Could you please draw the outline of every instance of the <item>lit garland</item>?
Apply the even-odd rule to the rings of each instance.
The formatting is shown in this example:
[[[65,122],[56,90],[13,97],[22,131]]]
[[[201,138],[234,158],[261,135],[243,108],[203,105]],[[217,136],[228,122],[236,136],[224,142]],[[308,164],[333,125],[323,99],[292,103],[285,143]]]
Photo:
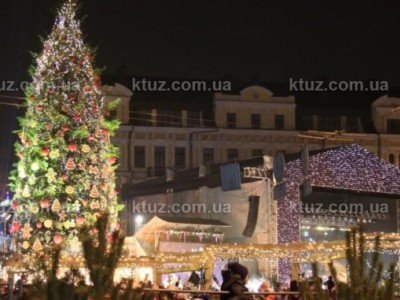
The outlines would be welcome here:
[[[370,192],[378,192],[392,194],[400,194],[400,172],[398,168],[385,162],[372,153],[357,145],[347,146],[324,151],[324,152],[310,156],[309,177],[313,186],[317,186],[342,189],[346,190]],[[300,213],[299,209],[300,193],[299,187],[304,180],[304,176],[301,171],[301,163],[299,159],[286,163],[284,180],[286,183],[287,193],[285,197],[277,202],[278,236],[278,243],[282,244],[300,241]],[[281,262],[279,267],[281,276],[285,279],[290,277],[291,270],[290,261]]]
[[[99,215],[107,211],[116,227],[118,209],[117,196],[115,188],[115,172],[118,149],[110,144],[110,138],[118,126],[118,122],[104,120],[103,96],[100,90],[100,79],[92,65],[93,54],[83,42],[79,22],[75,19],[76,7],[74,1],[68,1],[60,8],[53,30],[44,44],[42,53],[36,58],[36,68],[33,73],[31,88],[26,91],[27,112],[24,118],[20,120],[21,129],[18,134],[21,141],[16,145],[16,153],[19,159],[16,169],[12,173],[12,186],[15,193],[12,203],[15,215],[11,230],[16,240],[16,247],[27,258],[51,250],[53,246],[63,244],[66,240],[73,251],[80,248],[77,241],[77,233],[80,226],[93,224]]]

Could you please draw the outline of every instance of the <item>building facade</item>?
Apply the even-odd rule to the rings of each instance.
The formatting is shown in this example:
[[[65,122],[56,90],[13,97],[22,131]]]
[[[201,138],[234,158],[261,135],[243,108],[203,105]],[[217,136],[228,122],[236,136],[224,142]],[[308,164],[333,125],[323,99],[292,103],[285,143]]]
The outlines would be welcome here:
[[[120,97],[121,101],[115,113],[122,123],[113,141],[120,149],[118,176],[119,185],[130,183],[165,175],[167,169],[178,171],[220,163],[246,159],[266,154],[273,157],[277,152],[292,153],[299,152],[306,143],[311,151],[356,143],[374,153],[379,157],[395,165],[400,165],[400,109],[400,98],[386,96],[382,96],[372,102],[371,106],[363,109],[352,109],[351,115],[345,110],[336,110],[332,109],[318,110],[296,106],[297,99],[293,96],[276,96],[269,90],[260,86],[249,86],[234,94],[215,93],[212,100],[196,106],[195,109],[177,106],[166,109],[161,97],[159,109],[156,101],[149,101],[150,105],[136,104],[135,95],[127,88],[119,84],[112,86],[105,86],[106,100]],[[146,97],[137,102],[145,103]]]

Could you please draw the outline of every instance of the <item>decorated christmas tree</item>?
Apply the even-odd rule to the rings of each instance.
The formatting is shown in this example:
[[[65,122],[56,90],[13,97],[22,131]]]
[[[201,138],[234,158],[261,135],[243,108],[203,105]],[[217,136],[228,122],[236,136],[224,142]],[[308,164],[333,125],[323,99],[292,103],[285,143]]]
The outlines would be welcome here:
[[[73,250],[79,248],[78,237],[79,227],[94,225],[98,217],[105,213],[110,217],[110,231],[118,227],[117,215],[119,207],[115,188],[114,177],[118,150],[110,142],[110,138],[118,126],[118,121],[104,119],[105,106],[100,88],[100,78],[92,63],[94,55],[88,46],[84,44],[79,22],[76,18],[76,4],[70,0],[60,7],[53,30],[43,44],[43,50],[36,58],[36,62],[32,72],[32,84],[26,92],[26,116],[20,119],[19,141],[16,145],[16,153],[19,159],[11,175],[11,179],[14,196],[12,203],[15,213],[11,229],[15,239],[15,247],[27,258],[48,253],[58,244]]]

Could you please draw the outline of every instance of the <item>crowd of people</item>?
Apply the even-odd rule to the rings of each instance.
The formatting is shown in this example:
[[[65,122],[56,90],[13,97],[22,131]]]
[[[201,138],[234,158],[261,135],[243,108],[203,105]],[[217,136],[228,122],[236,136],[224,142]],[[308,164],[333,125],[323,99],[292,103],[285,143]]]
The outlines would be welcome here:
[[[135,285],[134,282],[131,282],[132,288],[141,291],[141,299],[146,300],[187,300],[191,299],[198,300],[302,300],[299,294],[299,284],[296,280],[292,280],[289,286],[282,286],[278,283],[272,284],[267,280],[261,282],[258,289],[252,293],[248,293],[249,291],[246,285],[249,273],[247,268],[243,265],[236,262],[227,265],[227,268],[221,271],[222,279],[222,284],[219,289],[228,293],[216,293],[200,294],[196,291],[201,283],[201,279],[199,275],[193,271],[188,279],[183,283],[178,280],[172,280],[164,286],[159,284],[154,284],[146,278],[142,281]],[[329,293],[331,299],[334,299],[335,284],[331,276],[323,285],[326,287],[326,292]],[[122,288],[127,288],[131,285],[123,280],[120,284]],[[277,294],[280,292],[294,292],[297,294]],[[144,288],[154,289],[153,291],[149,291]],[[310,282],[310,289],[313,289]]]
[[[225,291],[227,293],[213,293],[201,294],[198,292],[204,280],[193,270],[188,279],[183,283],[179,280],[170,280],[169,284],[165,285],[154,283],[150,280],[147,274],[143,280],[136,282],[134,280],[122,279],[118,286],[121,294],[129,293],[135,295],[134,299],[147,300],[245,300],[301,300],[300,294],[279,294],[279,292],[299,292],[299,285],[296,280],[292,280],[289,286],[282,286],[278,283],[272,284],[267,280],[262,280],[257,290],[250,294],[246,285],[249,273],[247,268],[243,265],[236,262],[228,264],[226,269],[221,271],[222,279],[221,291]],[[321,283],[332,300],[335,300],[335,284],[331,275],[323,284],[321,278]],[[26,285],[26,276],[22,275],[15,285],[15,294]],[[1,286],[0,295],[0,299],[7,299],[8,291],[8,286],[5,284]],[[309,290],[315,289],[314,282],[309,281]]]

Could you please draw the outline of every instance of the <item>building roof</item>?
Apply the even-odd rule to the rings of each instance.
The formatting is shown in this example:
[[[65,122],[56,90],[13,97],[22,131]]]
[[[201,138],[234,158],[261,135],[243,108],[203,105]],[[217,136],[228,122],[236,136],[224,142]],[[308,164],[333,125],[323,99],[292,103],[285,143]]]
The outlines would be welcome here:
[[[397,167],[379,158],[374,154],[360,146],[353,144],[347,146],[310,151],[310,174],[311,184],[315,186],[344,190],[349,190],[376,193],[391,194],[400,195],[400,169]],[[125,184],[122,189],[122,195],[123,199],[127,199],[146,195],[159,194],[163,194],[170,190],[176,192],[180,191],[197,189],[204,186],[211,188],[215,188],[221,186],[220,164],[212,165],[207,175],[203,177],[199,177],[199,168],[178,172],[173,180],[167,182],[165,177],[147,180],[133,184]],[[291,154],[285,154],[286,169],[285,172],[285,180],[298,183],[304,176],[301,172],[300,152]],[[241,173],[244,167],[262,167],[264,163],[262,156],[246,160],[239,161]],[[243,183],[251,182],[261,180],[254,178],[245,178],[242,173],[241,179]]]
[[[209,167],[204,177],[199,177],[199,168],[177,172],[175,174],[174,179],[170,181],[166,181],[166,177],[160,177],[143,181],[138,183],[123,185],[122,194],[123,199],[132,198],[140,196],[156,194],[163,194],[167,192],[167,190],[172,190],[175,192],[197,189],[204,186],[210,188],[215,188],[221,186],[221,181],[220,166],[224,164],[216,164]],[[264,163],[263,157],[261,156],[237,162],[239,163],[241,172],[242,172],[244,167],[263,167]],[[292,154],[286,154],[285,157],[286,162],[300,158],[300,153],[294,153]],[[261,179],[244,177],[242,173],[241,182],[244,183],[253,182]],[[327,150],[316,150],[309,153],[313,155]]]

